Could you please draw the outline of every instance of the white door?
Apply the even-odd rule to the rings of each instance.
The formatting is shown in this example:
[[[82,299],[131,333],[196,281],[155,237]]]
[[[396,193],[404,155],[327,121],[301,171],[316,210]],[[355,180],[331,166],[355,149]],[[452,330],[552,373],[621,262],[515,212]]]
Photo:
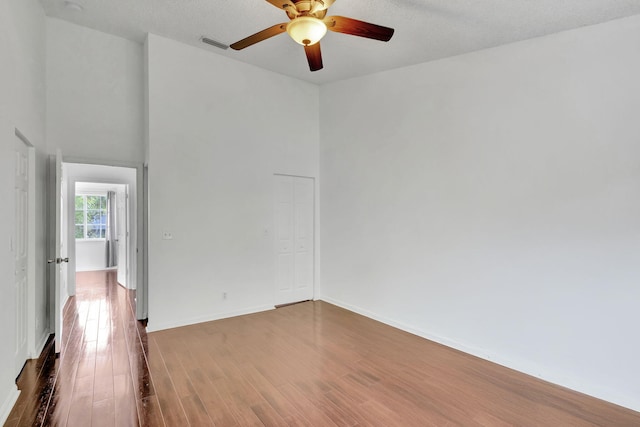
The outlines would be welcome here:
[[[55,230],[53,243],[50,249],[51,258],[47,261],[52,269],[52,280],[53,284],[52,289],[53,294],[52,299],[52,323],[54,324],[55,342],[55,352],[59,354],[61,350],[63,327],[62,329],[63,307],[66,295],[66,289],[63,289],[63,265],[69,262],[64,253],[62,236],[63,230],[63,205],[62,195],[63,175],[62,154],[58,148],[55,158],[51,160],[51,177],[50,181],[55,188],[49,188],[52,196],[50,199],[50,208],[53,213],[50,217],[52,223],[51,228]]]
[[[276,305],[308,300],[313,298],[314,273],[314,180],[310,178],[275,175],[275,229],[276,251]]]
[[[116,216],[116,223],[118,244],[117,255],[118,253],[117,274],[117,280],[122,286],[127,287],[129,286],[128,277],[128,241],[129,228],[128,223],[128,189],[124,185],[118,187],[116,198],[117,213]]]
[[[27,358],[27,331],[28,313],[27,290],[28,283],[27,276],[28,252],[27,248],[28,236],[28,200],[29,174],[28,147],[16,136],[14,145],[15,153],[14,167],[15,175],[15,232],[12,246],[14,254],[14,278],[16,301],[16,339],[15,368],[16,376],[20,372]]]

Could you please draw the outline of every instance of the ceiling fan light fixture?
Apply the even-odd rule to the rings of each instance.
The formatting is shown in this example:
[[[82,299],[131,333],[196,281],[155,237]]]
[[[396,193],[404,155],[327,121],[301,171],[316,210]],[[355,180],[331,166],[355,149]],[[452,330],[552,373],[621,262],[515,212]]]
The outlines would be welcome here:
[[[327,26],[323,21],[317,18],[309,16],[301,16],[294,19],[287,24],[287,28],[286,30],[293,40],[304,46],[308,46],[313,45],[320,41],[323,38],[327,31]]]

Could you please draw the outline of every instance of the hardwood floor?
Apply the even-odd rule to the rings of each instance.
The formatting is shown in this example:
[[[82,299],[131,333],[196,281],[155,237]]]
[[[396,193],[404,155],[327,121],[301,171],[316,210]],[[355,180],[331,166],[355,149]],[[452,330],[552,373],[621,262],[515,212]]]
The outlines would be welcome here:
[[[640,414],[542,381],[420,338],[323,302],[316,301],[289,306],[272,311],[158,332],[149,334],[149,363],[163,413],[170,414],[170,425],[205,425],[410,426],[595,426],[640,426]]]
[[[265,312],[146,334],[144,327],[134,319],[130,293],[116,284],[114,274],[98,273],[83,278],[76,297],[70,301],[65,314],[64,350],[59,360],[47,351],[38,361],[29,361],[19,382],[23,392],[6,425],[113,426],[264,426],[640,426],[640,414],[554,385],[553,385],[417,337],[323,302],[306,302]]]
[[[60,356],[57,360],[52,345],[48,345],[39,360],[28,361],[18,383],[21,394],[4,426],[110,426],[163,425],[158,413],[153,410],[158,407],[151,383],[145,356],[146,334],[143,326],[135,320],[132,308],[133,293],[116,284],[116,271],[77,273],[77,296],[69,298],[64,311],[63,344]]]

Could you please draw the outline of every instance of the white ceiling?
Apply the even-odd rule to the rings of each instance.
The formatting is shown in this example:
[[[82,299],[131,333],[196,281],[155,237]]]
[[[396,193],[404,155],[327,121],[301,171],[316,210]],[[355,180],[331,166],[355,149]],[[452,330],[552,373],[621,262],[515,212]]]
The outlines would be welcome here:
[[[65,0],[41,0],[47,15],[136,41],[142,42],[147,31],[273,71],[313,83],[320,84],[452,56],[640,13],[640,0],[378,0],[336,0],[327,15],[340,15],[394,28],[396,33],[388,43],[329,32],[321,42],[324,69],[313,73],[309,71],[303,48],[284,33],[240,51],[224,50],[202,44],[199,39],[204,36],[229,44],[275,24],[289,21],[284,12],[263,0],[72,0],[84,9],[79,12],[65,6]]]

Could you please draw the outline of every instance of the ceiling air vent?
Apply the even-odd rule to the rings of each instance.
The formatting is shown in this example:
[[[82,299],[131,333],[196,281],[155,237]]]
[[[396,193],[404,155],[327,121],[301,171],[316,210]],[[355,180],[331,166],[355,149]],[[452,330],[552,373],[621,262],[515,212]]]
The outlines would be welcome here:
[[[209,38],[203,36],[200,40],[204,43],[224,50],[228,49],[229,46],[225,44]]]

